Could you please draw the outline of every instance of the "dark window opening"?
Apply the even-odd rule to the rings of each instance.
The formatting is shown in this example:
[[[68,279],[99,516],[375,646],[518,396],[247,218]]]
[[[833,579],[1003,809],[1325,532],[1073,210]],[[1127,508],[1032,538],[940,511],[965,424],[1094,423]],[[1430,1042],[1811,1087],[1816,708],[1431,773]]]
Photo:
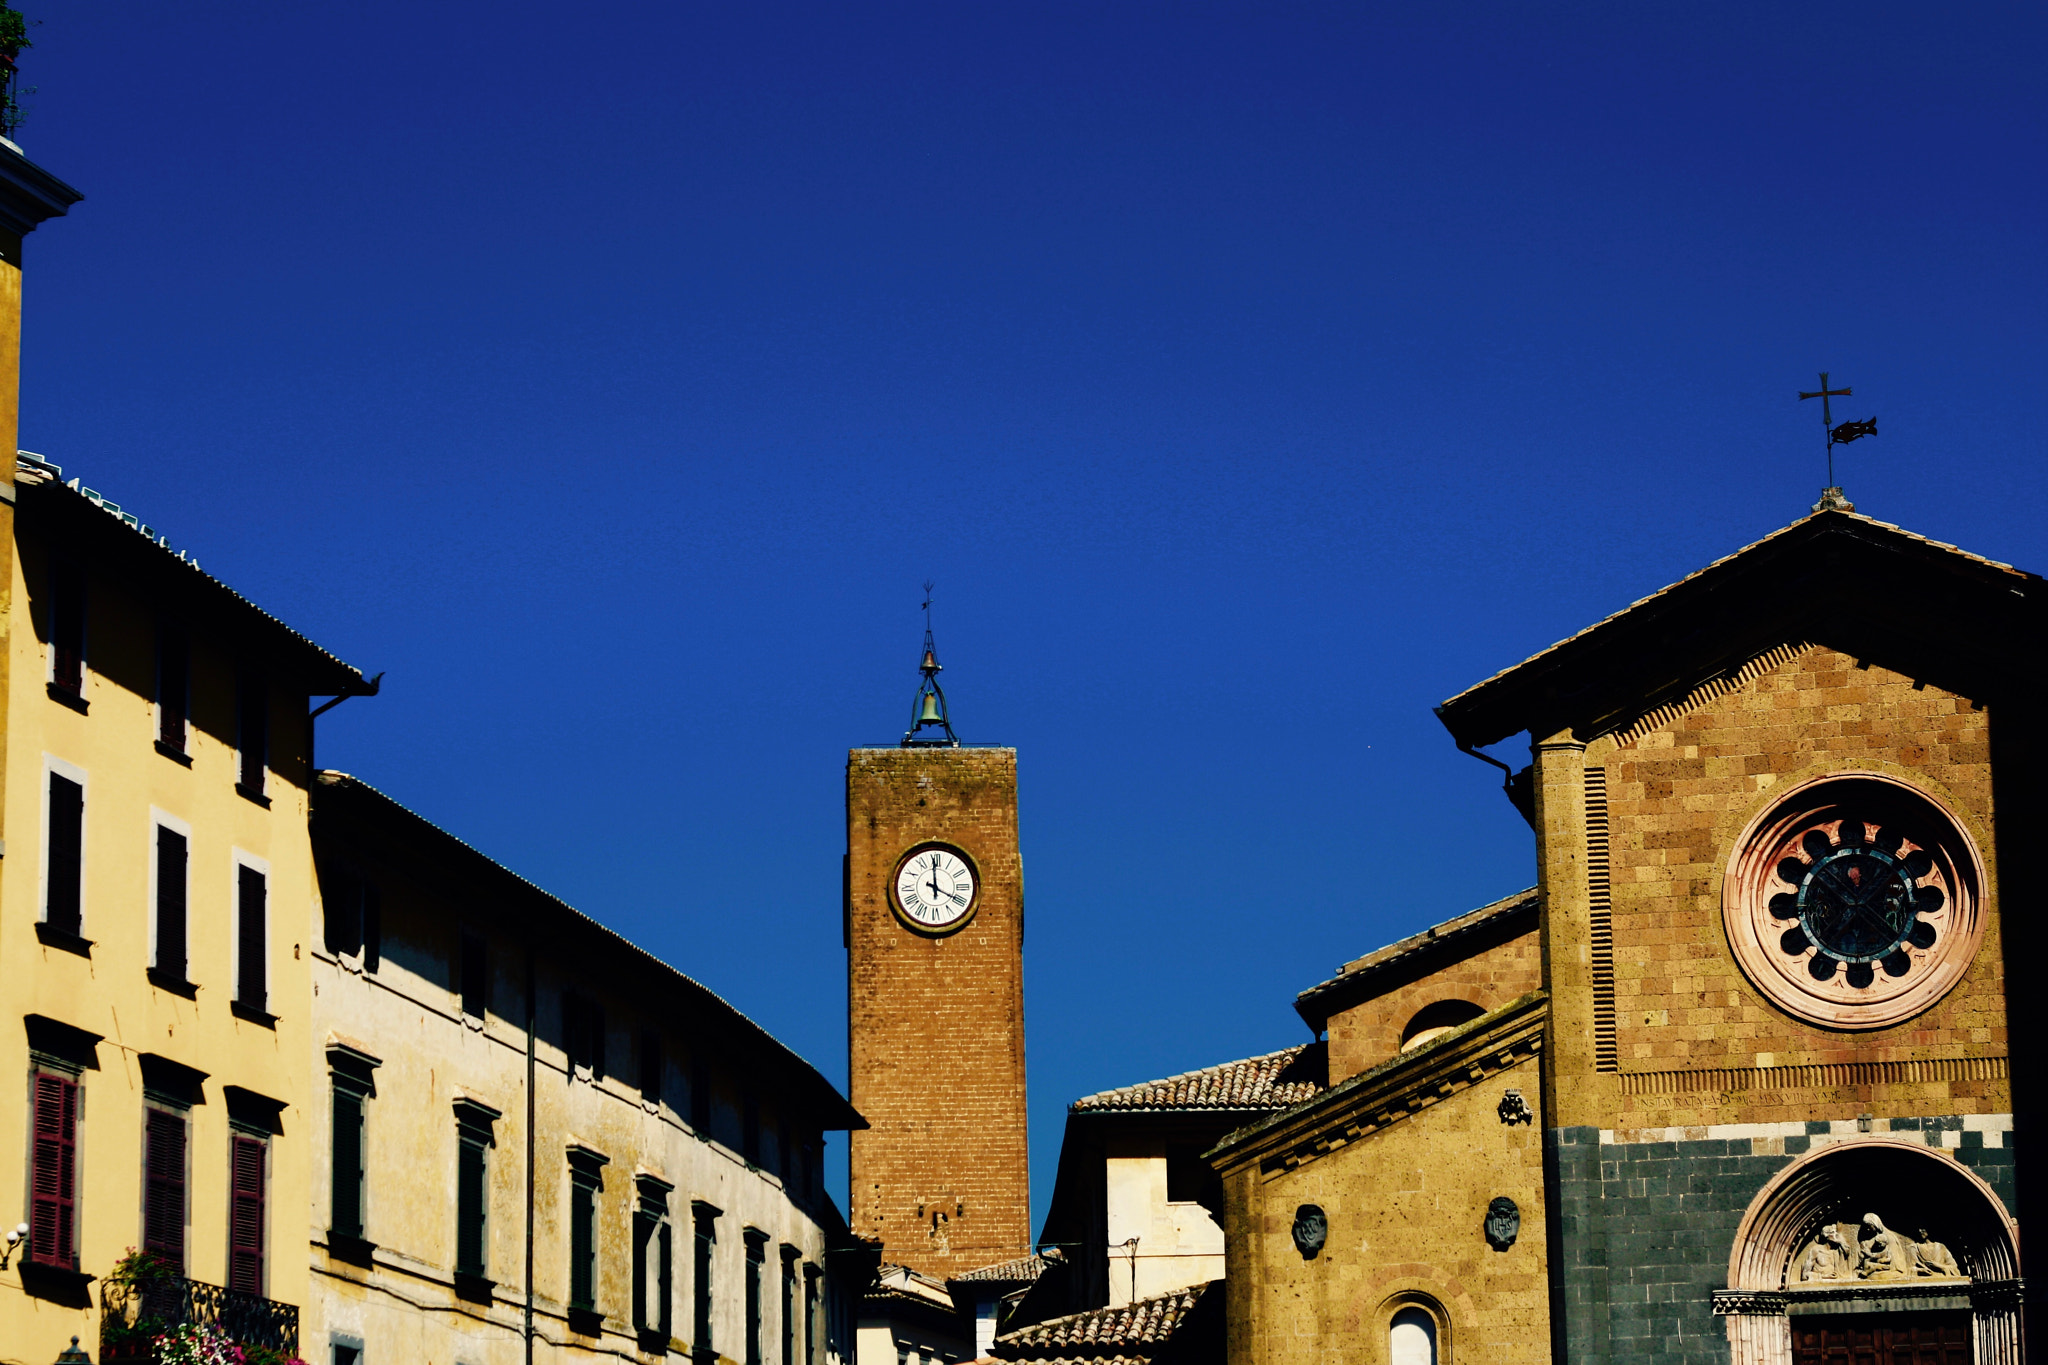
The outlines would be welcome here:
[[[1427,1005],[1413,1016],[1402,1032],[1400,1046],[1403,1051],[1416,1047],[1483,1015],[1487,1012],[1479,1005],[1459,1000],[1442,1000]]]
[[[254,675],[245,675],[241,681],[238,703],[238,721],[239,787],[247,794],[261,796],[265,791],[268,756],[268,691],[263,679]]]
[[[264,1012],[267,1008],[267,883],[263,873],[246,865],[239,865],[237,905],[237,1003],[250,1010]]]
[[[82,930],[82,907],[83,785],[52,771],[48,780],[48,843],[44,919],[50,927],[76,936]]]
[[[745,1229],[745,1276],[744,1297],[746,1337],[744,1359],[745,1365],[763,1365],[762,1335],[763,1323],[763,1275],[767,1234],[755,1229]]]
[[[164,826],[158,826],[155,913],[156,939],[154,967],[164,977],[177,981],[185,981],[187,970],[187,917],[188,841],[183,834]]]
[[[332,1141],[330,1231],[337,1236],[360,1239],[364,1232],[364,1201],[365,1167],[364,1159],[365,1092],[352,1078],[346,1079],[338,1075],[334,1079]]]
[[[467,1016],[478,1019],[486,1018],[488,995],[488,963],[485,940],[475,933],[465,932],[461,936],[459,966],[459,988],[462,1012]]]
[[[238,1132],[231,1136],[231,1211],[229,1269],[229,1289],[259,1296],[264,1292],[265,1195],[268,1141],[263,1138]]]
[[[759,1098],[749,1089],[742,1095],[742,1156],[751,1164],[759,1166],[761,1157],[761,1125]]]
[[[364,971],[373,972],[378,968],[381,948],[380,893],[375,885],[352,870],[334,866],[322,866],[319,876],[323,910],[323,937],[327,951],[337,956],[360,956]]]
[[[639,1089],[644,1102],[659,1105],[662,1094],[663,1052],[660,1034],[652,1029],[644,1029],[641,1034],[639,1060],[640,1066]]]
[[[716,1359],[712,1326],[713,1291],[713,1253],[716,1242],[716,1220],[720,1212],[710,1205],[697,1200],[693,1205],[694,1256],[693,1261],[693,1354],[699,1362],[708,1362]]]
[[[482,1278],[488,1275],[488,1151],[494,1144],[494,1123],[497,1113],[466,1101],[457,1105],[458,1143],[457,1198],[457,1273]]]
[[[587,1070],[591,1079],[602,1079],[605,1074],[604,1052],[605,1032],[605,1015],[601,1005],[575,994],[564,994],[563,1005],[565,1045],[572,1074],[577,1068]]]
[[[143,1250],[182,1273],[185,1262],[187,1177],[186,1172],[187,1114],[153,1106],[145,1109],[145,1169]]]
[[[672,1233],[667,1204],[668,1185],[644,1176],[639,1183],[639,1196],[634,1215],[634,1287],[633,1320],[637,1331],[660,1337],[664,1350],[671,1331],[672,1271]]]
[[[806,1365],[818,1365],[819,1334],[820,1288],[821,1268],[815,1265],[805,1265],[804,1270],[804,1334],[803,1358]]]
[[[40,1071],[34,1074],[34,1100],[30,1230],[28,1259],[34,1263],[66,1269],[77,1269],[76,1232],[76,1126],[78,1106],[78,1084],[70,1077]]]
[[[571,1178],[569,1308],[584,1312],[594,1312],[597,1251],[597,1197],[602,1189],[602,1168],[608,1159],[583,1149],[573,1149],[570,1154]]]
[[[693,1063],[690,1088],[690,1124],[701,1137],[710,1137],[712,1102],[712,1083],[710,1066],[699,1058]]]
[[[801,1309],[797,1296],[799,1283],[798,1262],[801,1254],[797,1248],[786,1244],[780,1248],[781,1264],[781,1365],[798,1365],[797,1357],[798,1325]]]
[[[189,645],[183,633],[174,627],[159,627],[157,666],[158,743],[178,753],[186,752],[189,711]]]
[[[53,563],[51,574],[51,598],[52,686],[75,695],[83,692],[87,612],[86,576],[77,563]]]
[[[1201,1156],[1203,1147],[1198,1144],[1169,1144],[1167,1148],[1167,1198],[1169,1202],[1196,1202],[1220,1209],[1221,1180]]]

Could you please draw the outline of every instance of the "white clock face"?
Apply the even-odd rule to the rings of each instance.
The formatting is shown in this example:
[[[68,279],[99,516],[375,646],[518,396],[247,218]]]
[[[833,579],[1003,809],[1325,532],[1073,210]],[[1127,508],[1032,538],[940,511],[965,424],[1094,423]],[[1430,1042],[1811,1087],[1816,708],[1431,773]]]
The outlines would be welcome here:
[[[898,868],[895,885],[895,899],[903,916],[915,926],[929,931],[953,928],[963,922],[973,907],[977,889],[974,867],[958,852],[944,847],[924,846],[913,851]]]

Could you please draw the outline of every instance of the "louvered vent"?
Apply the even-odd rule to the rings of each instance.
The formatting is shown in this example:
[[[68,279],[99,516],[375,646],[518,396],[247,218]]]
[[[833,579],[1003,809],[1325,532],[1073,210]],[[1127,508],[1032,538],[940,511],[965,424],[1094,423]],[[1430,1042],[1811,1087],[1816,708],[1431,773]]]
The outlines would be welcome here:
[[[1618,1059],[1610,871],[1608,808],[1605,768],[1595,767],[1585,770],[1585,815],[1587,836],[1590,954],[1593,988],[1594,1065],[1599,1072],[1618,1072]]]

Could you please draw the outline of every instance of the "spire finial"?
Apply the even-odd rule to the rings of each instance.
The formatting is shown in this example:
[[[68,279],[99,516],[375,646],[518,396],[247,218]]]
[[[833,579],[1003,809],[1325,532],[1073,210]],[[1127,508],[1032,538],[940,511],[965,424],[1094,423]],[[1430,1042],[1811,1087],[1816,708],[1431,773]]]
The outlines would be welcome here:
[[[959,747],[960,742],[951,728],[944,695],[935,678],[942,668],[937,660],[931,621],[934,582],[927,580],[924,584],[925,597],[922,606],[925,617],[925,632],[920,668],[921,680],[913,705],[913,725],[900,742],[903,747]],[[926,728],[938,728],[945,738],[918,738]]]
[[[1829,400],[1835,396],[1852,396],[1852,390],[1847,386],[1838,390],[1829,388],[1828,372],[1820,372],[1820,389],[1810,392],[1801,391],[1798,396],[1801,401],[1817,397],[1823,401],[1823,423],[1826,442],[1828,477],[1820,501],[1814,505],[1813,511],[1833,510],[1854,511],[1854,506],[1836,483],[1832,460],[1832,448],[1838,444],[1847,444],[1864,436],[1877,434],[1875,416],[1861,421],[1848,421],[1838,426],[1832,423]]]

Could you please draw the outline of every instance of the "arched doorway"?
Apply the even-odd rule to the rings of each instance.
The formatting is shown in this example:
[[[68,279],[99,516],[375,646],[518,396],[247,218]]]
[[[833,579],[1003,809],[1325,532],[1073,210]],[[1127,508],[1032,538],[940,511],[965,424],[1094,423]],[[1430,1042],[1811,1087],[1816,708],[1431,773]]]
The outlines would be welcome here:
[[[1784,1168],[1751,1202],[1729,1252],[1728,1288],[1715,1294],[1715,1311],[1727,1317],[1734,1365],[1792,1365],[1868,1339],[1885,1359],[1947,1361],[1963,1336],[1977,1365],[2018,1365],[2020,1358],[2018,1260],[2015,1223],[1993,1189],[1941,1149],[1896,1137],[1873,1136],[1834,1142]]]

